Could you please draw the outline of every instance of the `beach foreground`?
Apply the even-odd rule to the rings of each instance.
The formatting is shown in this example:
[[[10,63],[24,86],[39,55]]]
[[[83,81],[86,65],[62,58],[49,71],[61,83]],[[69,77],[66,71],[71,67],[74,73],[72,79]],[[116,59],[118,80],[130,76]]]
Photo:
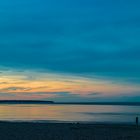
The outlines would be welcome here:
[[[137,127],[133,125],[129,125],[107,124],[86,124],[66,123],[41,123],[21,122],[0,122],[0,139],[3,140],[140,140],[140,128],[135,128]]]

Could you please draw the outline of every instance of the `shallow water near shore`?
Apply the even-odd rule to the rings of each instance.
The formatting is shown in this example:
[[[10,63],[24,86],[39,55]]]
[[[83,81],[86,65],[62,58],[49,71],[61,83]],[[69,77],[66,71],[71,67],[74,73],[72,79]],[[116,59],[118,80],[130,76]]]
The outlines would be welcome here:
[[[23,104],[9,105],[2,105],[1,103],[0,108],[0,120],[3,121],[35,121],[62,122],[85,122],[104,123],[131,123],[129,124],[135,123],[135,118],[136,116],[140,117],[140,111],[139,106],[131,106],[111,105],[54,105],[50,105],[44,104],[46,105],[32,104],[27,104],[21,105]]]

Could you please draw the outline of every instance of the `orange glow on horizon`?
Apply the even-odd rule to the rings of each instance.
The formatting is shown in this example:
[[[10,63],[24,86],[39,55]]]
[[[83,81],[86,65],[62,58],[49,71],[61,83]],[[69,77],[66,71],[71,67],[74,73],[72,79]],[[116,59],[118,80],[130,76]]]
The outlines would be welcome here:
[[[32,72],[35,77],[34,79],[30,78],[30,73],[12,73],[1,74],[0,81],[0,93],[3,93],[0,97],[0,99],[9,99],[7,98],[14,99],[40,99],[54,97],[58,97],[57,93],[63,92],[67,92],[74,95],[78,95],[86,97],[90,96],[93,93],[102,93],[94,96],[113,96],[122,93],[127,93],[136,92],[140,91],[140,88],[135,86],[131,85],[112,84],[111,82],[103,80],[93,79],[84,78],[76,76],[69,76],[61,75],[46,73],[43,74]]]

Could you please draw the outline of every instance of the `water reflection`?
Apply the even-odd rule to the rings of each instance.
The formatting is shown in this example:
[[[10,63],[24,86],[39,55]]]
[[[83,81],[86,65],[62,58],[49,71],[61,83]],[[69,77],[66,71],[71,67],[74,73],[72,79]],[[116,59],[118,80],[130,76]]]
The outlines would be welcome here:
[[[83,121],[102,122],[130,122],[128,123],[134,122],[136,116],[140,116],[140,113],[139,106],[111,106],[103,105],[35,105],[31,104],[33,105],[0,105],[0,120],[48,120],[67,121]]]

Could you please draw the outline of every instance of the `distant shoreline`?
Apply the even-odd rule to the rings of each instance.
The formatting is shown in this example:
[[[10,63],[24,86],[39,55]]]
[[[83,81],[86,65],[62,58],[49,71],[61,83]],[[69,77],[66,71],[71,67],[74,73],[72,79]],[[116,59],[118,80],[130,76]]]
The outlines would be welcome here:
[[[120,105],[135,106],[140,106],[140,102],[59,102],[49,101],[33,100],[0,100],[0,104],[46,104],[61,105]]]
[[[69,105],[125,105],[130,106],[128,105],[133,106],[140,106],[140,102],[54,102],[54,104],[58,104],[62,105],[60,104],[64,105],[62,104]]]
[[[0,104],[54,104],[54,102],[52,101],[47,101],[33,100],[0,100]]]

